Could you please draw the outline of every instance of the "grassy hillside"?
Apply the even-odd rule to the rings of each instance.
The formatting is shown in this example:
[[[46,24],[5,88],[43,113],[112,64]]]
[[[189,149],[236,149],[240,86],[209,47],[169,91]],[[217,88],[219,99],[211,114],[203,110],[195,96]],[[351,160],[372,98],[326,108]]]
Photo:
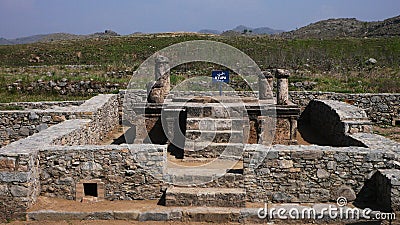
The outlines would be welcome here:
[[[39,79],[46,81],[61,79],[66,76],[74,73],[74,80],[94,79],[100,82],[111,82],[125,84],[128,78],[108,77],[107,71],[134,70],[148,57],[158,50],[179,42],[203,39],[224,42],[241,50],[250,56],[262,69],[277,68],[287,68],[293,71],[292,83],[307,82],[317,82],[310,90],[348,92],[400,92],[400,37],[359,39],[355,38],[329,39],[282,39],[265,36],[246,36],[228,37],[208,35],[182,34],[159,34],[157,35],[140,35],[125,37],[96,38],[80,40],[72,40],[44,43],[38,43],[22,45],[0,46],[0,96],[10,96],[6,86],[17,81],[28,84]],[[174,68],[172,77],[174,84],[189,76],[187,74],[197,70],[207,74],[207,67],[202,68],[202,64],[190,65],[191,64]],[[24,99],[24,94],[22,90],[20,93],[14,93],[4,101],[27,100],[37,100],[47,93],[32,93]],[[65,65],[77,64],[96,65],[93,67],[87,67],[71,72]],[[373,65],[365,63],[370,58],[376,59],[377,63]],[[58,98],[74,98],[74,96],[58,96]],[[292,90],[303,88],[293,85]],[[45,76],[49,72],[55,76],[49,77]]]
[[[282,39],[274,39],[266,36],[248,37],[244,36],[232,37],[227,37],[196,35],[164,36],[149,35],[147,36],[118,37],[99,39],[77,40],[9,46],[0,46],[0,66],[25,66],[78,64],[107,64],[126,65],[130,66],[139,64],[156,51],[173,44],[185,41],[203,39],[223,42],[233,46],[243,51],[256,61],[262,67],[281,67],[296,68],[307,64],[315,70],[339,72],[345,70],[361,69],[365,61],[371,57],[377,59],[379,66],[398,67],[400,63],[400,38],[360,39],[351,38],[322,40],[314,39],[296,39],[292,40]],[[29,61],[34,56],[39,56],[42,61],[38,63]],[[77,59],[77,52],[81,52],[81,59]]]
[[[360,38],[369,37],[391,37],[400,36],[400,16],[396,16],[398,17],[389,18],[383,21],[368,22],[360,21],[354,18],[349,18],[331,19],[319,21],[292,31],[280,33],[278,36],[286,38],[305,38],[303,39],[312,38],[327,38],[350,37],[356,37]]]

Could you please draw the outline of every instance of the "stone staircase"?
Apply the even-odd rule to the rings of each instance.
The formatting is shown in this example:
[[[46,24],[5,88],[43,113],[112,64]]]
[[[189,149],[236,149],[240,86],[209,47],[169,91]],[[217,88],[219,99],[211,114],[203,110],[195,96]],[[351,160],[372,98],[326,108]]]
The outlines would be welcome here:
[[[245,141],[249,137],[244,132],[247,118],[243,106],[235,104],[224,107],[224,105],[216,103],[190,103],[186,105],[186,128],[183,161],[190,162],[207,162],[200,166],[186,167],[169,167],[165,178],[175,185],[166,189],[165,200],[166,206],[195,206],[218,207],[245,207],[246,196],[242,174],[233,174],[228,172],[241,159]]]
[[[243,108],[239,106],[231,106],[225,107],[219,104],[192,104],[187,107],[186,139],[184,150],[184,157],[199,158],[203,158],[232,157],[234,160],[240,158],[247,135],[246,136],[244,127],[248,118],[243,115],[247,115]]]

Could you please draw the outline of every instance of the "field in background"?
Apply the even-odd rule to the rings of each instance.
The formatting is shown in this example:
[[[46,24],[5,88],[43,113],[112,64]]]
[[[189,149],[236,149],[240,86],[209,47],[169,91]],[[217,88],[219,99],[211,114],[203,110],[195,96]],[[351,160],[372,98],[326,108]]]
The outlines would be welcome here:
[[[205,35],[183,34],[156,34],[125,37],[97,38],[81,40],[74,40],[7,46],[0,46],[0,102],[21,101],[66,100],[88,98],[96,93],[77,92],[73,94],[59,92],[50,88],[30,88],[38,84],[47,84],[51,82],[90,82],[106,86],[125,87],[129,81],[132,71],[136,70],[143,61],[157,51],[163,48],[179,42],[203,39],[223,42],[238,48],[248,55],[264,70],[272,68],[284,68],[291,69],[293,75],[290,79],[291,85],[290,90],[307,90],[355,93],[356,92],[400,92],[400,38],[359,39],[355,38],[337,39],[278,39],[265,36],[243,36],[229,37]],[[205,63],[192,63],[179,66],[172,70],[171,80],[172,84],[176,84],[189,77],[201,75],[210,76],[209,71],[219,67]],[[366,63],[369,58],[376,58],[376,63]]]

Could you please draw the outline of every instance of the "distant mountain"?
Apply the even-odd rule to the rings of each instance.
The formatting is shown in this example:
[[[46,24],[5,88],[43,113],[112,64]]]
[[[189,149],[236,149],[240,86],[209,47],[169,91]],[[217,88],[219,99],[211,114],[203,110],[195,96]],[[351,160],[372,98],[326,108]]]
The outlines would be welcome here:
[[[285,32],[278,35],[284,38],[326,38],[349,37],[379,37],[396,36],[400,36],[400,16],[390,18],[383,21],[373,22],[368,22],[360,21],[354,18],[350,18],[330,19],[317,22],[306,26],[299,29],[288,32]]]
[[[38,42],[47,42],[64,40],[81,39],[99,37],[119,36],[116,32],[109,30],[104,31],[106,32],[98,32],[93,34],[85,35],[78,35],[66,33],[60,33],[44,34],[36,35],[25,37],[13,39],[10,39],[0,38],[0,45],[7,45],[22,44],[26,44]]]
[[[55,33],[51,34],[46,34],[36,35],[25,37],[14,39],[8,40],[14,44],[26,44],[38,42],[48,42],[52,41],[65,40],[77,39],[82,35],[77,35],[66,33]]]
[[[276,34],[284,32],[283,30],[277,30],[267,27],[253,28],[242,25],[240,25],[230,30],[225,31],[223,32],[216,30],[209,29],[205,29],[198,31],[198,33],[215,34],[219,35],[217,34],[232,36],[230,35],[249,34],[257,35],[268,34]]]
[[[218,35],[222,33],[221,31],[210,29],[204,29],[199,31],[198,32],[198,33],[207,34],[213,34]]]
[[[0,45],[9,45],[14,44],[8,40],[4,38],[0,38]]]
[[[222,34],[221,32],[221,36],[238,36],[243,35],[239,32],[231,30],[226,30],[228,31],[224,31]]]
[[[235,28],[231,30],[241,33],[253,34],[257,35],[268,34],[276,34],[284,32],[283,30],[277,30],[267,27],[253,28],[242,25],[240,25]]]

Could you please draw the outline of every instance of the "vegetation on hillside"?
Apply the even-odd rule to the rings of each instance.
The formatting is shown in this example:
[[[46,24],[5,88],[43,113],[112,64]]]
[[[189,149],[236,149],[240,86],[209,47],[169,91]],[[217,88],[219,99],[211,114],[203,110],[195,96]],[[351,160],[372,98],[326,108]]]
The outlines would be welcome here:
[[[154,34],[150,35],[141,35],[71,40],[43,43],[20,45],[0,46],[0,101],[45,100],[75,99],[75,96],[62,96],[51,93],[33,93],[27,94],[22,91],[11,93],[7,87],[17,81],[27,85],[38,80],[45,82],[56,81],[66,77],[70,80],[93,80],[99,82],[109,82],[125,85],[129,78],[110,76],[113,71],[135,71],[143,61],[157,51],[165,47],[181,42],[201,39],[224,42],[241,50],[248,55],[264,70],[275,68],[287,68],[292,70],[293,75],[290,79],[292,90],[304,90],[303,86],[295,83],[313,82],[314,86],[305,88],[309,90],[346,92],[400,92],[400,37],[363,39],[355,38],[307,39],[292,39],[272,38],[268,36],[238,36],[232,37],[208,35],[184,34]],[[209,64],[188,64],[172,69],[171,83],[176,84],[193,75],[209,75]],[[67,65],[94,65],[75,68]],[[370,58],[376,59],[377,63],[367,63]]]

